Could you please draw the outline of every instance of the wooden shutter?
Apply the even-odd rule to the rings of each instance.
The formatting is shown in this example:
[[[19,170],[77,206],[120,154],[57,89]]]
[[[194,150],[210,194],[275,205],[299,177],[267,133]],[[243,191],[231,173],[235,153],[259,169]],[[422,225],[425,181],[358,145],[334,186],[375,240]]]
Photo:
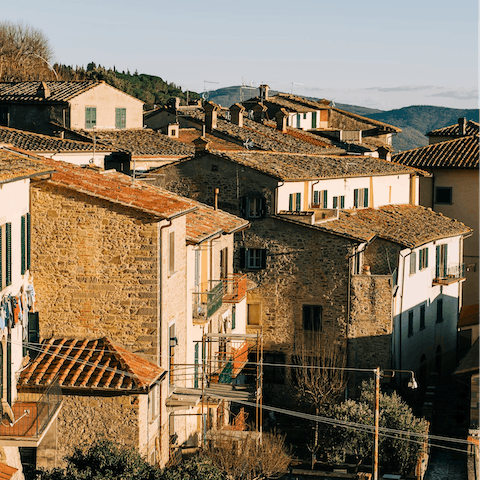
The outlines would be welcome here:
[[[323,193],[323,208],[327,208],[327,190],[324,190]]]
[[[448,271],[448,245],[446,244],[443,245],[443,271],[442,275],[445,276],[447,275]]]
[[[362,206],[367,207],[369,206],[369,205],[368,188],[365,188],[364,191],[364,205]]]
[[[6,280],[6,286],[11,285],[12,281],[12,255],[11,232],[11,223],[7,223],[5,226],[6,238],[6,253],[5,257],[6,263],[5,268],[6,276],[5,274]]]
[[[317,127],[317,112],[312,112],[312,123],[311,125],[312,129],[318,128]]]
[[[293,211],[293,194],[290,194],[289,197],[289,211]]]
[[[316,191],[315,189],[314,194],[313,203],[316,205],[320,204],[319,203],[319,191]]]
[[[338,207],[338,198],[339,197],[335,196],[333,198],[333,209],[337,209]]]
[[[28,349],[31,359],[35,358],[38,354],[38,345],[40,337],[39,336],[39,316],[38,312],[28,312]]]
[[[26,240],[25,236],[26,226],[26,217],[25,215],[21,217],[21,275],[25,275],[24,274],[26,270]]]
[[[30,213],[27,213],[26,216],[26,265],[26,269],[29,270],[31,266],[31,217]]]
[[[359,195],[359,191],[358,189],[354,189],[354,206],[358,208],[359,204],[358,205]]]
[[[340,199],[340,207],[341,209],[345,208],[345,196],[341,196]]]

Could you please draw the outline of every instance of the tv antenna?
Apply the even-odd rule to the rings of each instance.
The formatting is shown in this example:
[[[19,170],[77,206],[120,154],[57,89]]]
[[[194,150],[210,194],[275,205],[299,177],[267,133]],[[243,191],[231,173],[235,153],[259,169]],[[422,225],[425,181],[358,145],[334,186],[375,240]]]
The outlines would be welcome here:
[[[206,101],[208,100],[209,92],[206,91],[206,85],[207,83],[214,84],[219,84],[219,82],[211,81],[204,80],[204,91],[202,95],[203,100]]]

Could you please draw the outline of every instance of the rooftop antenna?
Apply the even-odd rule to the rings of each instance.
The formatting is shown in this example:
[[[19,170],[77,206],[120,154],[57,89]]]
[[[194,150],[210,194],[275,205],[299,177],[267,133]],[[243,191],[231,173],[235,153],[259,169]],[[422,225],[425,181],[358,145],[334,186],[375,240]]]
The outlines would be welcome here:
[[[214,84],[219,84],[219,82],[211,81],[204,80],[204,91],[202,95],[203,100],[206,101],[208,100],[209,92],[206,91],[206,85],[207,83]]]
[[[244,95],[244,91],[245,89],[255,90],[258,88],[254,87],[253,86],[253,81],[250,82],[250,85],[247,85],[243,79],[243,76],[242,78],[242,83],[240,87],[240,103],[244,103],[243,102],[245,99]]]
[[[296,82],[292,82],[291,87],[291,92],[292,96],[293,94],[294,85],[305,85],[302,83]]]

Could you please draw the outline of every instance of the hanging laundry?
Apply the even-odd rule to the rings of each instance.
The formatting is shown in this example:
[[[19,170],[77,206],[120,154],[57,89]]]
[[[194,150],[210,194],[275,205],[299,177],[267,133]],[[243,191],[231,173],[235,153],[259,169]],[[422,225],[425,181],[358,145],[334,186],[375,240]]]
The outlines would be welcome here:
[[[14,322],[16,325],[19,321],[19,316],[20,310],[19,299],[16,297],[11,297],[11,301],[13,314]]]
[[[28,303],[29,311],[34,312],[35,312],[35,292],[33,284],[29,284],[27,288],[27,301]]]

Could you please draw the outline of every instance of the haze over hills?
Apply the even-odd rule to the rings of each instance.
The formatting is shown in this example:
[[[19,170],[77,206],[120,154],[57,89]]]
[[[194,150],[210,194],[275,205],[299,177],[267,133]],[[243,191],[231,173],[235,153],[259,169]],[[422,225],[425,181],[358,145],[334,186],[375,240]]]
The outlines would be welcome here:
[[[428,138],[424,135],[429,131],[457,123],[459,117],[465,117],[469,120],[479,122],[479,109],[461,109],[433,106],[412,106],[386,111],[359,106],[334,102],[337,108],[390,124],[402,128],[402,132],[393,138],[393,146],[396,151],[402,151],[428,145]],[[207,99],[226,107],[257,95],[259,89],[251,87],[232,86],[208,92]],[[270,89],[270,94],[274,95],[279,92]],[[307,97],[313,100],[320,100],[314,97]]]

